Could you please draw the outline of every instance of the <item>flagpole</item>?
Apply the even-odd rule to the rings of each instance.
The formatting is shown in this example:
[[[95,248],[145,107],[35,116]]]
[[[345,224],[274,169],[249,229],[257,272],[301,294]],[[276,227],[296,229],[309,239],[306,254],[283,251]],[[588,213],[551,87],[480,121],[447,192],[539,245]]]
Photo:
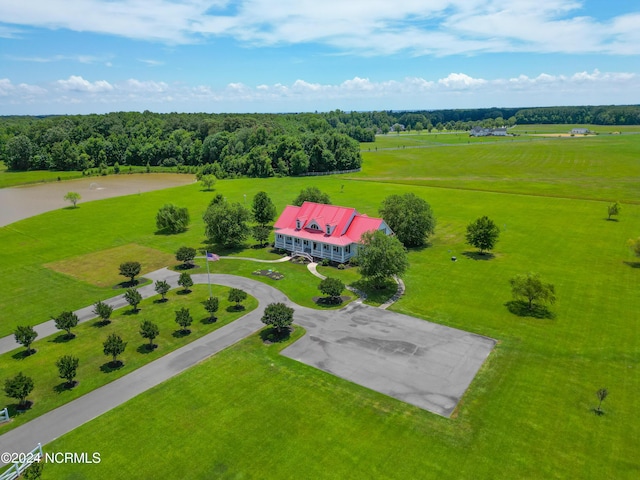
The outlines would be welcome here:
[[[208,253],[209,252],[205,251],[205,260],[207,268],[207,272],[209,291],[210,297],[208,298],[213,298],[212,293],[210,277],[209,264]]]

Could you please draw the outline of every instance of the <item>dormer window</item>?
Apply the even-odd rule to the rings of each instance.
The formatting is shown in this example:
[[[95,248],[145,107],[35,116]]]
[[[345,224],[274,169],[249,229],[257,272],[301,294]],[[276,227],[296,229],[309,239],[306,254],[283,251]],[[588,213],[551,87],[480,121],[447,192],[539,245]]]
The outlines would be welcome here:
[[[329,235],[333,232],[332,231],[331,225],[327,224],[326,227],[326,231],[327,235]]]
[[[300,219],[297,219],[296,222],[296,229],[301,229],[301,223]]]

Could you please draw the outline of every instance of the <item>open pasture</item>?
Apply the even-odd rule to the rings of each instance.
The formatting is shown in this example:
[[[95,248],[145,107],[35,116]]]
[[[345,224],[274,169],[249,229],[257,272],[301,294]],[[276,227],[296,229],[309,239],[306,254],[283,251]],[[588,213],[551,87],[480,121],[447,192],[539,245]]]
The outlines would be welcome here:
[[[405,295],[392,310],[494,338],[499,342],[450,419],[444,419],[278,355],[283,345],[264,346],[256,335],[52,443],[48,451],[100,451],[103,459],[99,465],[51,465],[44,478],[128,478],[139,475],[200,478],[636,478],[640,473],[636,450],[640,424],[636,419],[640,386],[640,333],[636,317],[640,308],[638,259],[627,249],[626,240],[640,235],[640,200],[637,188],[639,135],[601,136],[588,138],[551,139],[364,153],[363,172],[346,176],[218,181],[215,192],[205,192],[196,185],[85,204],[81,209],[56,211],[0,229],[3,246],[0,274],[13,280],[3,288],[3,328],[7,334],[18,324],[48,320],[47,312],[79,307],[114,294],[112,290],[92,286],[46,269],[42,264],[133,243],[172,254],[180,245],[206,246],[201,215],[214,193],[248,205],[256,192],[266,190],[280,212],[304,186],[315,185],[329,194],[334,204],[354,206],[361,212],[374,216],[386,195],[413,192],[430,202],[439,223],[428,247],[410,250]],[[543,319],[511,313],[509,278],[531,271],[539,272],[544,280],[555,284],[558,301]],[[480,257],[464,241],[465,225],[484,214],[495,220],[503,232],[492,256]],[[179,235],[155,235],[154,214],[168,199],[191,210],[191,230]],[[268,281],[292,297],[318,295],[316,278],[293,285]],[[220,271],[247,275],[260,265],[225,260],[209,264]],[[606,221],[606,204],[613,199],[624,202],[619,221]],[[609,388],[603,416],[594,415],[597,388]],[[221,253],[249,257],[256,251],[248,247]]]

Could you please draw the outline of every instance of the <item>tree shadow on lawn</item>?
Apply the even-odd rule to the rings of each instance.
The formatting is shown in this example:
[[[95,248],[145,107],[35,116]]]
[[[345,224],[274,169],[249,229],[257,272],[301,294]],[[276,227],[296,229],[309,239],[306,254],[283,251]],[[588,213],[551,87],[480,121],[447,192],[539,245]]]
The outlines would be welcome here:
[[[478,251],[466,251],[461,254],[468,258],[474,260],[479,260],[486,261],[495,258],[495,256],[493,253],[487,252],[482,253]]]
[[[208,316],[200,320],[200,323],[204,325],[208,325],[213,324],[217,322],[217,317],[213,316],[214,317]]]
[[[100,367],[100,370],[104,373],[110,373],[114,371],[116,371],[120,369],[124,366],[123,362],[119,360],[115,361],[111,361],[107,362]]]
[[[623,261],[623,263],[632,268],[640,268],[640,262],[637,262]]]
[[[352,298],[349,296],[344,295],[335,298],[331,297],[322,297],[316,296],[312,299],[317,306],[321,307],[330,308],[341,305],[346,302]]]
[[[160,298],[162,299],[157,299],[152,302],[155,304],[162,304],[167,302],[170,300],[167,298],[163,298],[165,299]]]
[[[392,279],[387,279],[384,284],[384,288],[375,288],[372,282],[364,279],[361,279],[352,283],[350,286],[364,293],[368,301],[382,304],[391,298],[397,292],[398,286]]]
[[[530,310],[527,302],[519,300],[513,300],[507,302],[504,304],[512,314],[522,317],[531,317],[541,319],[555,319],[555,314],[547,309],[545,306],[534,304]]]
[[[55,337],[54,339],[50,340],[49,341],[49,342],[58,343],[66,343],[76,338],[76,335],[72,333],[73,334],[68,334],[64,333]]]
[[[28,352],[25,348],[25,350],[21,350],[12,355],[12,359],[13,358],[17,360],[22,360],[27,358],[33,355],[38,351],[34,349],[30,349]]]
[[[184,271],[193,270],[201,268],[199,265],[195,264],[186,264],[182,263],[173,267],[176,271]]]
[[[206,247],[200,249],[202,254],[204,255],[205,251],[216,254],[220,256],[225,256],[235,254],[241,252],[247,248],[246,244],[244,243],[238,245],[225,247],[224,245],[210,242],[207,239],[200,243]]]
[[[616,218],[603,218],[603,220],[611,222],[618,222],[620,221]]]
[[[92,324],[93,327],[98,328],[102,328],[110,324],[111,324],[111,320],[98,320]]]
[[[73,380],[75,381],[69,382],[63,382],[57,385],[53,388],[54,391],[59,394],[72,389],[76,386],[78,385],[78,381]]]
[[[243,311],[245,310],[245,306],[243,305],[231,305],[226,308],[226,311],[230,313],[235,312]]]
[[[181,295],[187,295],[191,293],[193,291],[189,289],[185,290],[186,289],[181,289],[176,292],[176,296],[177,295],[183,296]]]
[[[19,415],[26,413],[33,406],[33,402],[27,399],[23,405],[17,403],[6,405],[8,412],[10,418],[13,418]]]
[[[286,341],[290,337],[293,330],[291,327],[283,328],[280,332],[274,327],[270,327],[261,331],[259,335],[262,341],[267,344],[276,343]]]
[[[144,343],[137,347],[136,351],[141,354],[146,354],[151,353],[159,346],[156,344],[151,345],[148,343]]]
[[[177,330],[172,333],[172,336],[176,338],[183,338],[191,334],[191,330],[189,329],[179,329],[181,330]]]
[[[122,311],[122,315],[127,316],[136,315],[142,310],[137,308],[135,309],[132,308],[123,312]]]
[[[113,289],[126,289],[144,285],[152,282],[148,279],[143,277],[140,277],[132,282],[130,281],[124,281],[117,284],[113,286]]]

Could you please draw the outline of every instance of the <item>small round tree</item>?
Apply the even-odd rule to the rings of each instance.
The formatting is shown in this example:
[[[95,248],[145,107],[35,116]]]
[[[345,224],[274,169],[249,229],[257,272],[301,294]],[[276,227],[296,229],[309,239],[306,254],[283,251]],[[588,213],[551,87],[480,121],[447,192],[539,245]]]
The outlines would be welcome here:
[[[142,300],[142,296],[139,291],[134,288],[130,288],[125,292],[124,297],[128,304],[133,307],[133,311],[137,313],[139,311],[138,306]]]
[[[182,307],[181,309],[176,311],[176,316],[175,320],[177,324],[181,327],[181,333],[186,334],[190,334],[190,330],[187,328],[192,324],[193,320],[191,316],[189,309]]]
[[[183,271],[180,275],[178,282],[178,285],[182,286],[185,293],[189,293],[191,291],[190,288],[194,284],[192,279],[189,273]]]
[[[218,297],[211,297],[206,300],[203,303],[205,309],[209,314],[209,322],[215,322],[216,318],[215,314],[219,308],[219,301]]]
[[[38,335],[32,326],[18,326],[14,332],[14,335],[16,342],[22,345],[26,348],[26,355],[30,355],[36,351],[31,349],[31,345],[35,339]]]
[[[216,182],[217,178],[216,179],[215,175],[210,174],[208,175],[202,175],[199,180],[206,189],[208,191],[210,191],[213,186]]]
[[[118,335],[112,332],[103,344],[103,353],[107,356],[112,356],[111,366],[115,366],[123,362],[118,362],[117,357],[122,354],[125,350],[127,343]]]
[[[528,304],[528,309],[533,310],[534,302],[538,302],[552,304],[556,301],[554,285],[542,282],[538,274],[532,273],[521,275],[517,275],[510,280],[513,297],[517,300],[525,300]]]
[[[466,236],[465,236],[467,243],[479,249],[481,254],[485,254],[485,251],[493,249],[499,238],[500,230],[498,226],[490,219],[486,215],[474,221],[467,226]]]
[[[64,197],[64,201],[69,201],[74,206],[72,207],[77,208],[77,204],[80,199],[81,199],[81,195],[79,193],[75,192],[68,192]]]
[[[606,219],[611,220],[612,215],[613,216],[617,216],[619,215],[621,210],[621,206],[619,202],[615,201],[612,205],[608,205],[608,218]]]
[[[189,268],[193,267],[193,261],[196,255],[196,249],[191,247],[183,246],[178,249],[176,253],[176,260],[183,262],[183,268]]]
[[[59,377],[66,380],[66,387],[69,388],[73,387],[76,383],[74,379],[77,373],[77,369],[79,364],[79,359],[72,355],[65,355],[57,359],[56,364],[59,373]]]
[[[331,303],[337,304],[341,302],[341,294],[345,287],[344,283],[339,279],[335,278],[327,277],[320,282],[318,288],[325,296],[329,297]]]
[[[156,225],[158,230],[173,234],[183,232],[187,230],[190,218],[187,208],[178,207],[172,204],[166,204],[157,212],[156,219]]]
[[[94,304],[94,308],[93,313],[101,318],[100,324],[104,326],[110,323],[110,317],[113,311],[113,307],[101,301]]]
[[[166,301],[166,295],[170,289],[170,287],[169,283],[163,280],[157,280],[155,284],[155,291],[162,296],[162,301]]]
[[[269,325],[276,329],[276,330],[280,335],[286,327],[287,330],[293,322],[293,314],[294,310],[283,303],[273,303],[268,305],[265,309],[263,316],[261,320],[265,325]]]
[[[135,277],[140,274],[141,270],[141,263],[133,261],[127,261],[129,262],[124,262],[120,264],[119,269],[119,274],[126,277],[130,279],[130,284],[134,284]]]
[[[7,396],[19,400],[19,407],[17,408],[23,409],[28,405],[26,400],[28,396],[32,391],[34,387],[34,383],[33,379],[25,375],[20,371],[15,377],[7,379],[5,382],[4,391]]]
[[[76,336],[71,333],[71,329],[77,325],[79,320],[76,314],[70,311],[63,312],[57,317],[54,320],[56,328],[66,331],[66,336],[68,340]]]
[[[144,338],[149,340],[148,350],[152,350],[157,346],[152,342],[159,334],[159,327],[152,322],[148,320],[144,320],[141,324],[139,334]]]
[[[231,288],[228,295],[228,302],[236,302],[235,309],[239,310],[243,308],[240,304],[247,298],[247,293],[240,289],[235,288]]]

